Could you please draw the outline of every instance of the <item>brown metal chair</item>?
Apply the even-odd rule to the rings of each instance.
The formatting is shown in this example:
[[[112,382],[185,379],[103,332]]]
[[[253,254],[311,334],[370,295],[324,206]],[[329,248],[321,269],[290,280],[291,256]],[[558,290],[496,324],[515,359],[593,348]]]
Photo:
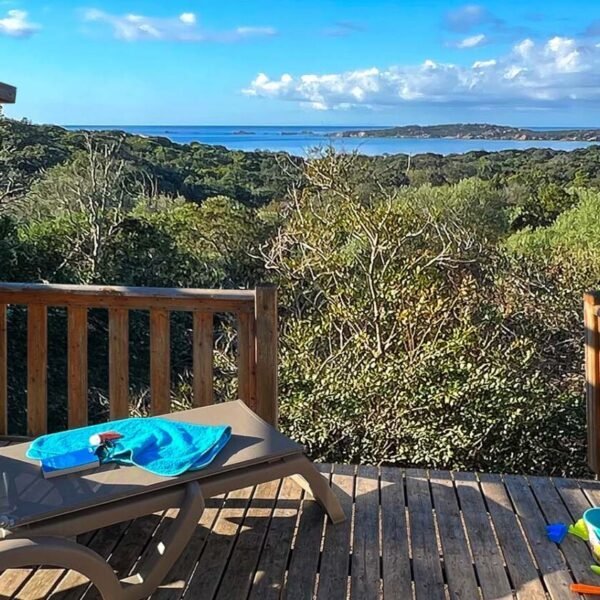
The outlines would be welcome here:
[[[97,588],[105,600],[134,600],[147,597],[158,587],[192,536],[204,508],[204,498],[292,475],[321,505],[334,523],[342,522],[345,517],[337,497],[325,479],[303,453],[303,449],[257,416],[241,400],[167,415],[163,418],[195,423],[232,425],[232,438],[208,468],[172,478],[161,477],[132,466],[106,465],[94,471],[63,476],[47,480],[43,478],[38,463],[25,457],[27,443],[0,448],[0,537],[0,570],[45,565],[75,570],[86,576]],[[179,507],[179,513],[168,532],[154,550],[154,556],[146,562],[143,571],[120,581],[105,560],[90,549],[72,540],[76,535],[165,509]]]

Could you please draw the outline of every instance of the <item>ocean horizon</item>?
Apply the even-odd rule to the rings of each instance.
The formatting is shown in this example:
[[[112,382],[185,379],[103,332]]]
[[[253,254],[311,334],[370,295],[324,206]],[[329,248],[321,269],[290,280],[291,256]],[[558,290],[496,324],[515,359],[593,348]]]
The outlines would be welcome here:
[[[316,149],[331,146],[341,152],[357,151],[365,155],[410,154],[434,153],[444,155],[465,153],[471,151],[485,151],[492,152],[509,149],[548,148],[559,150],[572,150],[589,146],[590,142],[515,140],[473,140],[446,138],[398,138],[380,137],[358,138],[332,138],[330,134],[342,131],[353,131],[382,129],[386,126],[313,126],[309,125],[281,126],[254,126],[238,125],[222,126],[218,125],[208,126],[157,125],[143,126],[88,125],[66,125],[67,130],[115,130],[150,137],[164,137],[176,143],[187,144],[194,142],[225,147],[230,150],[286,152],[298,156],[305,156]],[[533,130],[552,130],[587,129],[582,127],[528,127]]]

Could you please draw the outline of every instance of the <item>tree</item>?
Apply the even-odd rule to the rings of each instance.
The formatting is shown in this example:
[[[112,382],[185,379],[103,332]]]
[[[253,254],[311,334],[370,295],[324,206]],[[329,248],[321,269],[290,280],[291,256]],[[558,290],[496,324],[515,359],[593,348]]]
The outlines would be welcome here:
[[[20,213],[26,219],[33,222],[48,224],[52,222],[65,224],[63,230],[69,238],[69,247],[54,275],[68,265],[77,264],[78,282],[87,283],[98,281],[98,277],[105,259],[105,249],[144,190],[141,178],[132,172],[125,161],[120,157],[121,141],[101,145],[90,136],[86,136],[84,150],[77,153],[72,160],[65,164],[52,167],[44,177],[35,183],[26,198]],[[45,226],[29,230],[43,236],[49,229]],[[54,236],[59,234],[58,229],[50,227],[49,233]]]

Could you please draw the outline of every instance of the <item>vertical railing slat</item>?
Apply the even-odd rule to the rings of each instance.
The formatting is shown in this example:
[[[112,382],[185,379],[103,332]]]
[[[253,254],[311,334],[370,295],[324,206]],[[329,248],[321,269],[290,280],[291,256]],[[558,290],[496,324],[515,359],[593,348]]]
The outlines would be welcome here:
[[[278,329],[277,290],[276,286],[265,286],[256,288],[255,312],[256,326],[256,387],[257,413],[265,420],[275,426],[277,425],[278,413]]]
[[[8,383],[7,360],[8,356],[7,339],[7,304],[1,304],[0,307],[0,435],[8,435],[8,425],[7,421],[8,411]]]
[[[247,312],[242,312],[238,314],[238,397],[244,401],[253,411],[257,412],[255,381],[256,376],[255,347],[255,315]]]
[[[127,417],[128,413],[129,389],[129,321],[127,309],[119,308],[109,309],[109,395],[110,419],[113,420]]]
[[[88,342],[87,309],[83,307],[69,307],[68,312],[68,427],[74,428],[86,425],[88,420],[87,400],[88,392]]]
[[[193,312],[193,404],[195,407],[206,406],[213,404],[213,314],[205,312]]]
[[[28,424],[27,431],[29,436],[34,437],[44,434],[47,430],[47,306],[37,304],[29,304],[28,309],[27,355],[28,372],[27,377],[27,420]]]
[[[600,301],[598,295],[590,292],[584,295],[585,354],[587,415],[588,451],[588,462],[591,469],[596,473],[600,473],[600,337],[596,309]]]
[[[150,367],[151,389],[151,406],[152,414],[157,415],[170,413],[170,340],[169,311],[162,309],[151,309],[150,314],[150,348],[151,362]]]

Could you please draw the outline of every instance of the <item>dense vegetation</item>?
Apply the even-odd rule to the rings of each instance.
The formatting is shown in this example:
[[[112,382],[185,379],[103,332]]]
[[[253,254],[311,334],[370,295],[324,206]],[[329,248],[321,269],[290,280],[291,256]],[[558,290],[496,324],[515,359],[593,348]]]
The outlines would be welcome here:
[[[379,129],[351,130],[344,131],[333,134],[334,137],[383,137],[406,138],[445,138],[468,139],[508,140],[538,140],[547,141],[551,140],[574,141],[586,141],[595,142],[600,141],[600,129],[557,129],[541,130],[482,123],[458,123],[456,124],[428,125],[426,126],[412,125]]]
[[[600,146],[568,153],[548,150],[478,152],[444,157],[437,155],[367,157],[322,151],[305,161],[284,154],[235,152],[199,144],[180,146],[164,140],[108,132],[87,134],[5,120],[0,122],[0,280],[239,288],[268,280],[281,287],[281,411],[283,428],[310,449],[314,457],[330,460],[556,474],[586,474],[581,297],[584,289],[600,286]],[[25,315],[19,308],[10,309],[10,426],[15,433],[24,430]],[[62,427],[65,417],[65,313],[55,309],[50,320],[51,427]],[[96,418],[106,411],[106,313],[95,310],[90,316],[90,409]],[[132,411],[146,410],[148,365],[147,314],[132,314]],[[172,321],[173,400],[183,407],[189,401],[190,321],[178,314]],[[236,342],[231,323],[222,319],[217,327],[219,398],[234,394],[232,350]]]

